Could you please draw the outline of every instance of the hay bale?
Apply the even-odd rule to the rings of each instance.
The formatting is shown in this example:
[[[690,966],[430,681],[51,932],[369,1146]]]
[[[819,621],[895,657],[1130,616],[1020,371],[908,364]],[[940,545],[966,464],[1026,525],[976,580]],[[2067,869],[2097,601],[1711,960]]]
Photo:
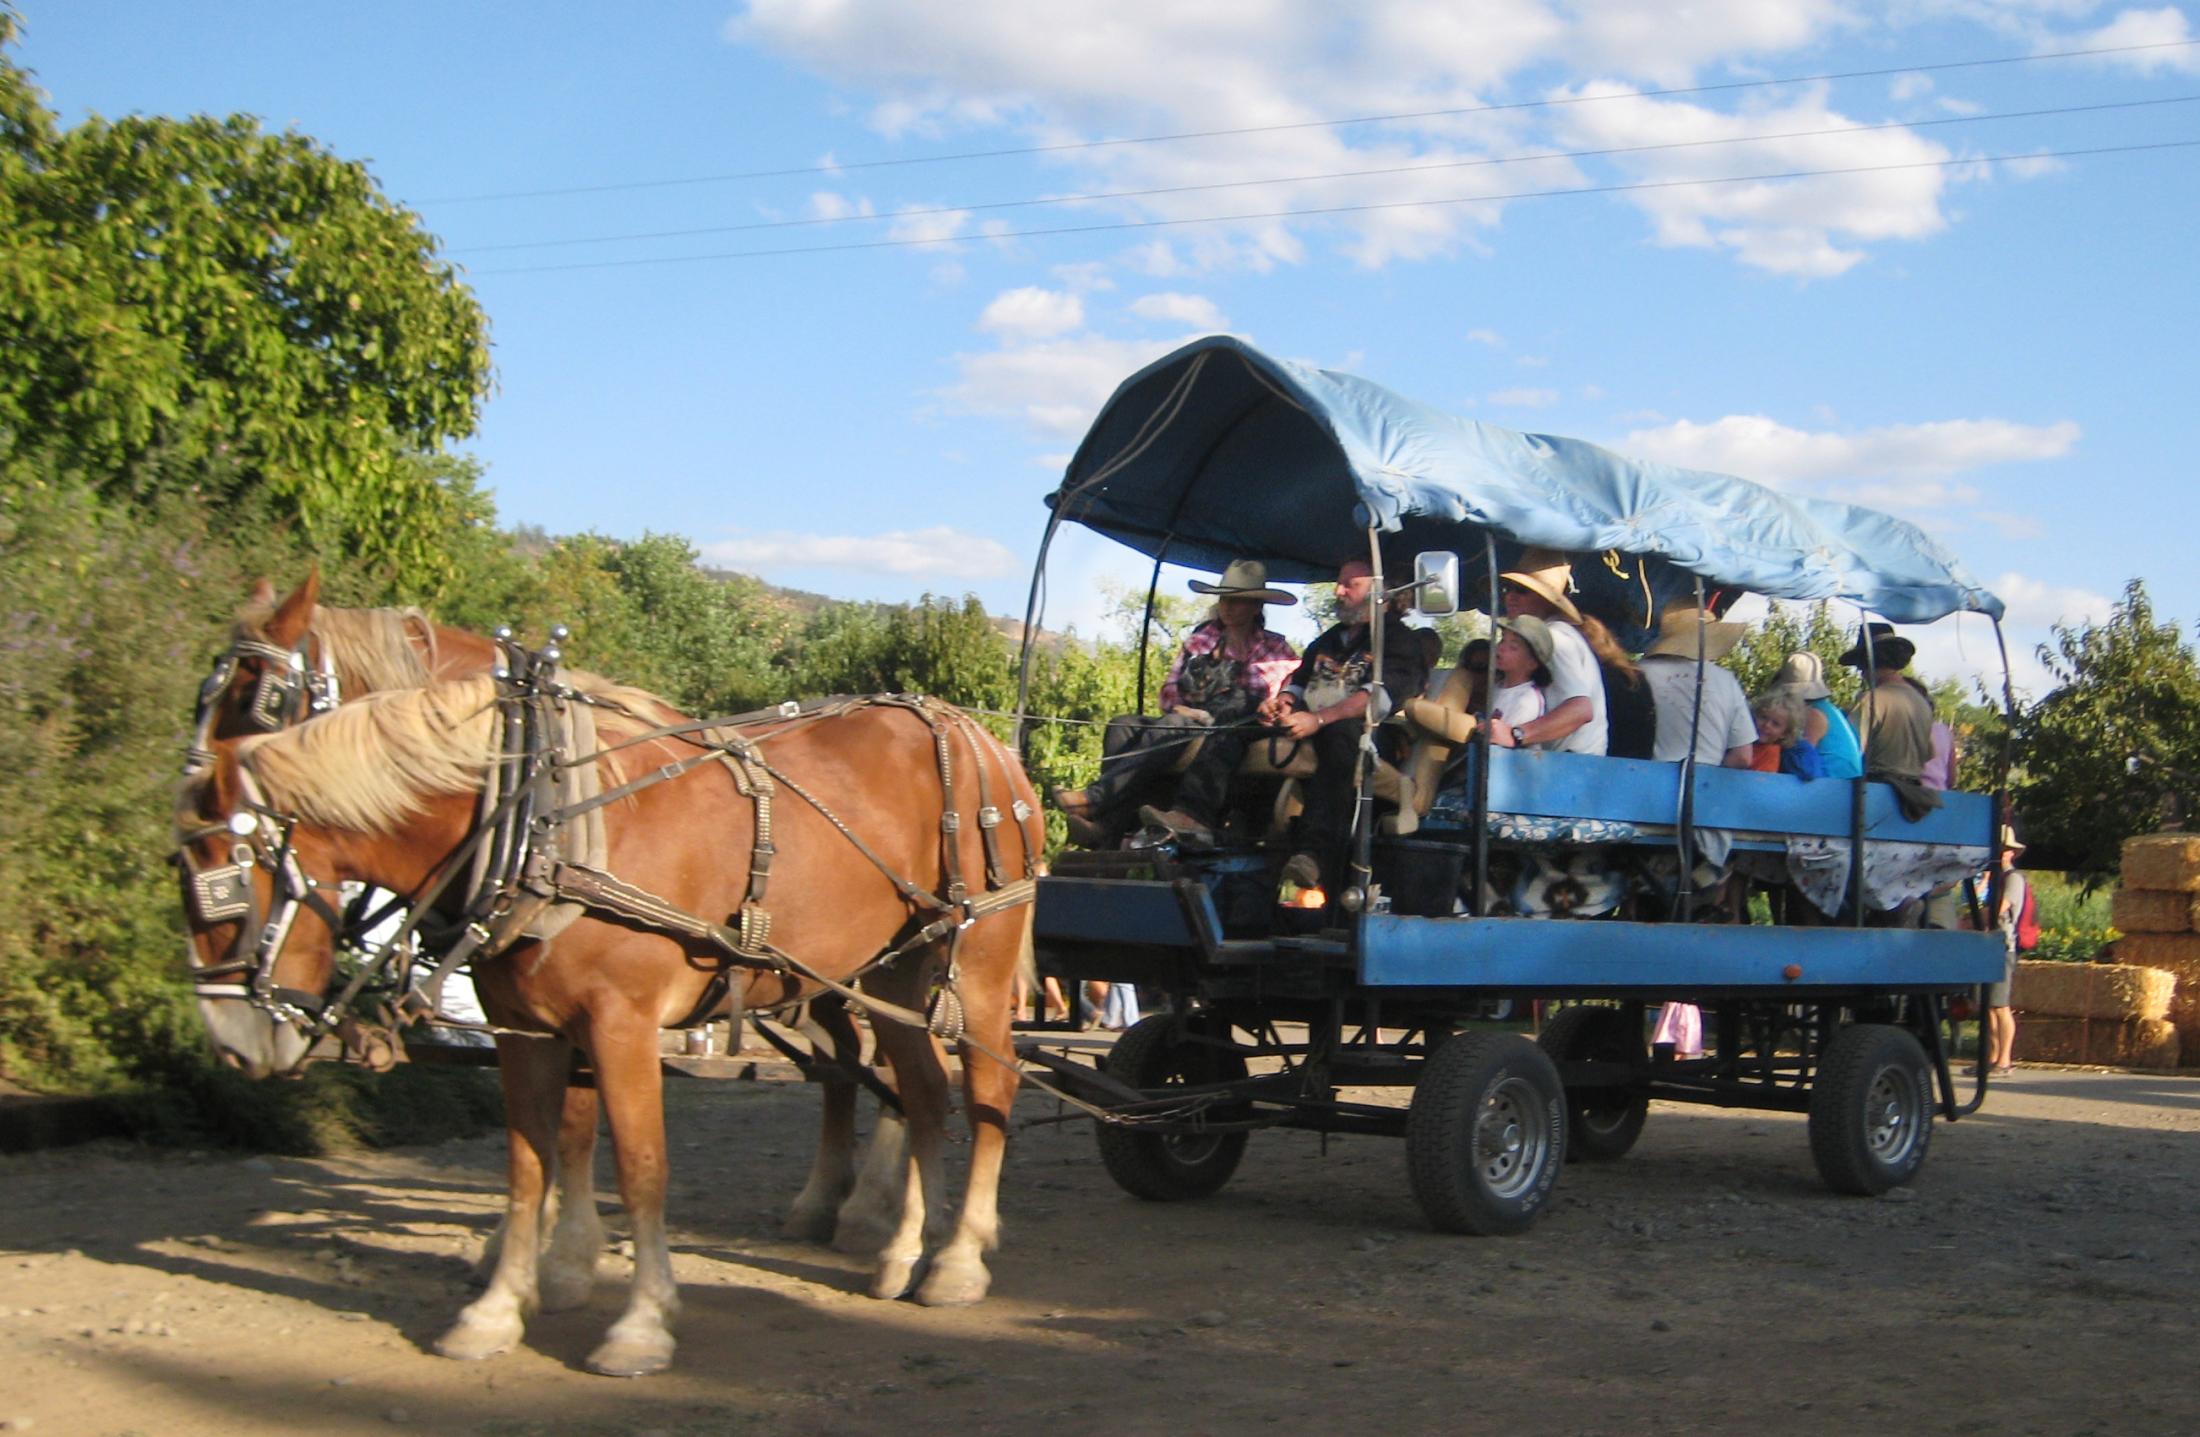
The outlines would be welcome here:
[[[2123,886],[2129,888],[2200,893],[2200,835],[2170,833],[2146,835],[2126,840],[2122,850],[2121,872]]]
[[[2112,926],[2125,933],[2184,933],[2200,927],[2195,918],[2200,906],[2200,894],[2140,888],[2119,888],[2112,893]]]
[[[2116,964],[2158,969],[2171,973],[2177,980],[2180,993],[2200,993],[2200,933],[2167,934],[2143,933],[2125,933],[2113,946],[2113,957]]]
[[[2149,1068],[2178,1067],[2181,1048],[2179,1030],[2167,1020],[2147,1020],[2124,1022],[2070,1018],[2043,1018],[2019,1021],[2013,1052],[2019,1061]]]
[[[2084,964],[2020,960],[2012,993],[2012,1005],[2022,1012],[2041,1016],[2122,1021],[2164,1019],[2177,981],[2171,973],[2159,969],[2118,964]]]

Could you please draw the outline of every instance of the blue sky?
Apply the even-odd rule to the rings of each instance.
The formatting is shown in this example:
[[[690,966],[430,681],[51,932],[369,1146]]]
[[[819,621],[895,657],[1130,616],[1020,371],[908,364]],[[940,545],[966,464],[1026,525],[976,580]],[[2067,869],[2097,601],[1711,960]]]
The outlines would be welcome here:
[[[2200,148],[2047,159],[2055,151],[2200,139],[2200,32],[2182,6],[2070,0],[1700,0],[1664,7],[1627,0],[1211,0],[1195,6],[1128,0],[670,0],[644,5],[21,2],[28,30],[18,53],[64,115],[246,111],[364,161],[463,266],[492,319],[499,387],[475,442],[506,521],[617,535],[681,532],[717,562],[844,598],[976,592],[997,612],[1019,612],[1046,489],[1114,383],[1187,337],[1220,330],[1475,417],[1894,510],[1931,530],[2008,602],[2020,685],[2041,684],[2025,653],[2053,621],[2099,617],[2127,579],[2144,578],[2166,617],[2200,618],[2190,477],[2200,434],[2200,288],[2192,280]],[[1057,548],[1049,621],[1096,628],[1109,582],[1143,584],[1143,564],[1095,540]],[[1989,628],[1975,619],[1921,632],[1921,669],[1970,670],[1992,652]],[[1467,196],[1884,166],[1848,175],[1443,204]],[[1352,213],[1018,237],[1006,231],[1365,205]],[[945,243],[728,258],[733,252],[924,237]],[[1261,127],[1256,134],[1092,147],[1092,140]],[[1177,193],[988,210],[1000,202],[1169,188]],[[2114,47],[2117,54],[1952,68],[1952,63]],[[1650,145],[1681,147],[1492,165],[1473,161]],[[1512,106],[1338,127],[1323,120]],[[1869,69],[1871,77],[1758,85]]]

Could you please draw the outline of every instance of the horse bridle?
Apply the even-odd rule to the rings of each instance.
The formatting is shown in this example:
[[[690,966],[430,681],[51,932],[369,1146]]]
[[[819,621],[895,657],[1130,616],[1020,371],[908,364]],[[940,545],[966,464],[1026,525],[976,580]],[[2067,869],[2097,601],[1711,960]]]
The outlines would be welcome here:
[[[342,1015],[341,1005],[325,1003],[319,994],[278,986],[274,971],[300,908],[312,910],[339,938],[344,931],[343,917],[299,864],[291,841],[297,819],[277,812],[264,802],[249,767],[237,766],[244,803],[222,821],[177,831],[177,856],[186,876],[187,900],[203,925],[237,921],[238,931],[223,962],[190,970],[194,995],[206,999],[242,1001],[313,1038],[331,1030]],[[232,837],[228,863],[204,867],[197,858],[195,845],[222,833]],[[263,915],[251,874],[260,868],[273,874],[273,900]]]
[[[216,660],[200,688],[194,720],[194,739],[186,754],[184,776],[195,778],[213,765],[212,734],[222,697],[233,682],[243,659],[256,657],[266,663],[244,711],[252,725],[270,733],[337,707],[342,698],[339,678],[326,644],[315,645],[310,653],[304,636],[291,648],[239,635]]]

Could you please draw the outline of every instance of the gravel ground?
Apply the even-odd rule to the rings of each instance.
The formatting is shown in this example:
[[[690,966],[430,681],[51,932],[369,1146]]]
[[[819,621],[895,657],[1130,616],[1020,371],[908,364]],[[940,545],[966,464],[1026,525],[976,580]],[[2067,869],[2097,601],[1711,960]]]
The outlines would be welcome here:
[[[0,1430],[74,1434],[467,1433],[1158,1433],[1386,1431],[2172,1434],[2200,1433],[2200,1386],[2190,1374],[2200,1237],[2200,1082],[2189,1076],[2027,1069],[1998,1087],[1981,1115],[1939,1128],[1920,1180],[1879,1200],[1834,1197],[1817,1184],[1800,1118],[1657,1105],[1638,1149],[1619,1163],[1569,1167],[1547,1218],[1521,1238],[1472,1240],[1429,1233],[1412,1202],[1397,1141],[1257,1134],[1237,1179],[1208,1201],[1160,1206],[1122,1196],[1100,1169],[1084,1124],[1028,1126],[1012,1147],[993,1297],[963,1311],[866,1300],[858,1260],[778,1239],[775,1224],[805,1170],[816,1096],[795,1083],[694,1081],[672,1085],[674,1259],[687,1301],[675,1371],[633,1384],[590,1376],[580,1363],[618,1308],[626,1263],[614,1252],[591,1307],[538,1319],[521,1351],[479,1365],[448,1362],[426,1348],[472,1291],[468,1265],[498,1205],[502,1138],[322,1161],[155,1154],[103,1143],[0,1160]],[[1027,1095],[1020,1118],[1048,1117],[1052,1103]]]

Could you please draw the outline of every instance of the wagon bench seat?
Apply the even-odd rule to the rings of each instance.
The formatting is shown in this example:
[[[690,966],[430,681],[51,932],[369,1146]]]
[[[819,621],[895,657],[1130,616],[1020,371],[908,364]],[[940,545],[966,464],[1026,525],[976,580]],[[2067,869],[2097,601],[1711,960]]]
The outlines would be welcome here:
[[[1675,763],[1528,750],[1495,750],[1490,755],[1489,811],[1492,815],[1610,825],[1632,830],[1628,842],[1669,844],[1679,823],[1682,766]],[[1739,847],[1778,851],[1789,836],[1847,839],[1852,833],[1853,782],[1834,779],[1805,780],[1788,775],[1701,766],[1695,774],[1694,821],[1698,827],[1729,829]],[[1987,794],[1943,793],[1944,806],[1913,822],[1903,817],[1895,791],[1885,783],[1866,784],[1865,833],[1867,841],[1988,848],[1992,842],[1992,800]],[[1441,790],[1422,829],[1427,838],[1442,830],[1463,831],[1472,825],[1472,768],[1464,780]]]

